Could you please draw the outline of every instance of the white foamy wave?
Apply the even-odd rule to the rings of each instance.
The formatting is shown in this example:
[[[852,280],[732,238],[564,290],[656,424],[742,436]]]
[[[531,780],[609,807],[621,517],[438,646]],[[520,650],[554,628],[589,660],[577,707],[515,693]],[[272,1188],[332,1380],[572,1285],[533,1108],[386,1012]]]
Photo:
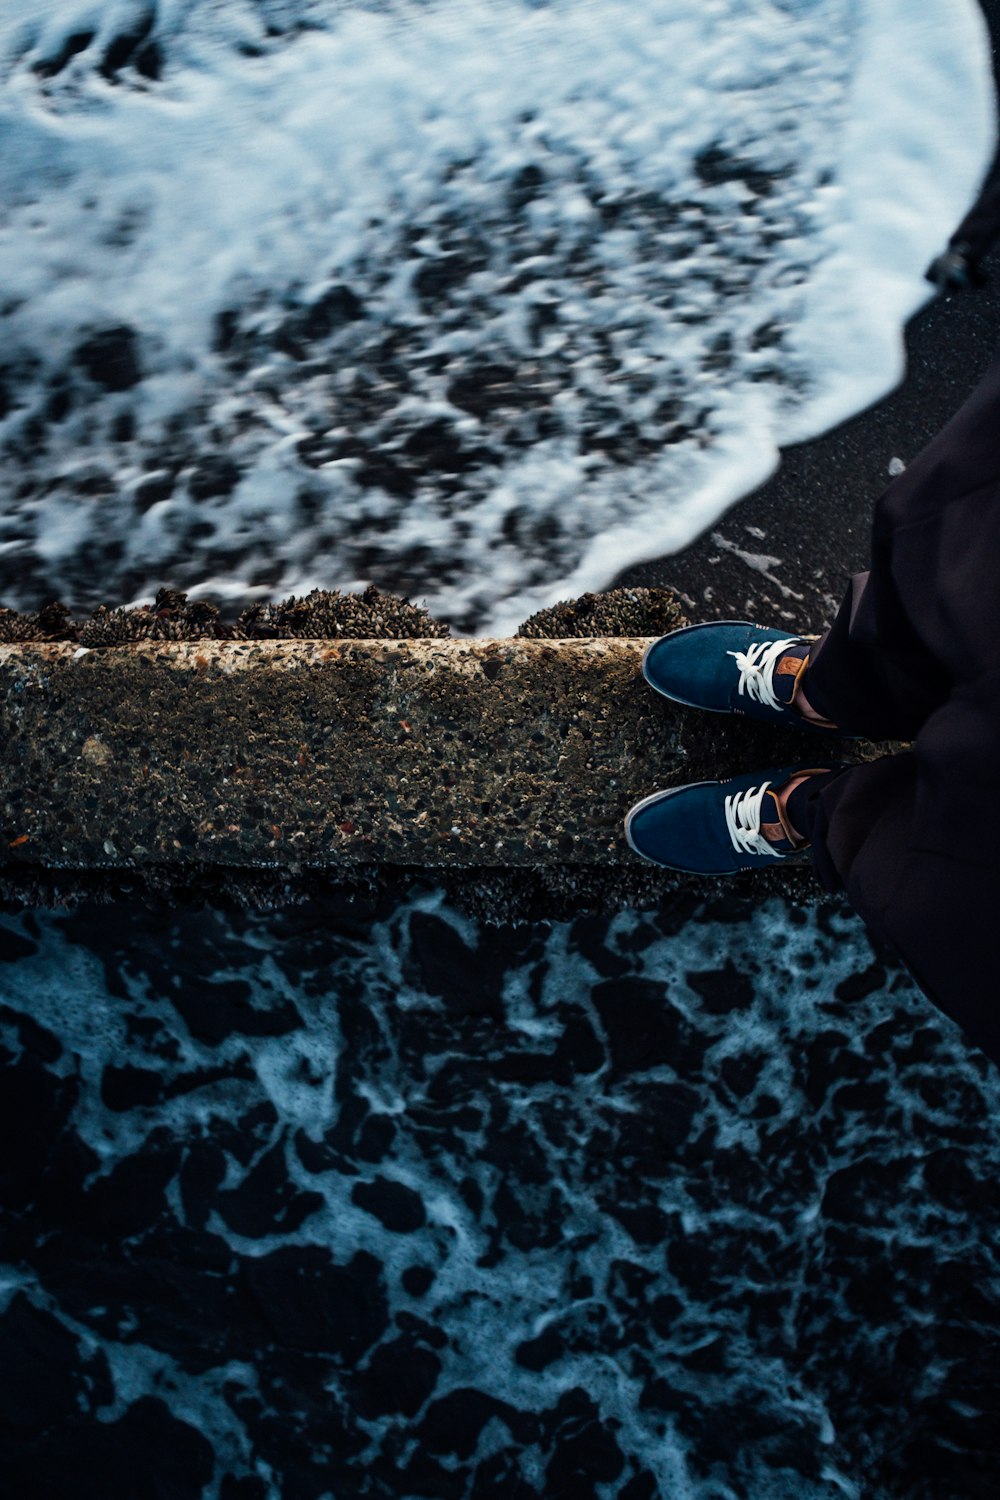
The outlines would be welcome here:
[[[982,21],[972,0],[927,0],[916,13],[901,0],[656,0],[628,10],[604,0],[346,8],[325,0],[234,4],[52,1],[26,20],[0,4],[1,125],[9,143],[1,167],[0,273],[8,330],[0,372],[0,463],[11,500],[0,526],[0,589],[7,604],[32,605],[57,592],[78,605],[148,596],[162,581],[239,600],[312,587],[377,585],[422,598],[460,629],[502,633],[555,598],[606,585],[623,566],[682,546],[774,468],[779,443],[804,439],[874,399],[900,376],[902,322],[928,292],[920,274],[971,201],[992,145],[992,99]]]

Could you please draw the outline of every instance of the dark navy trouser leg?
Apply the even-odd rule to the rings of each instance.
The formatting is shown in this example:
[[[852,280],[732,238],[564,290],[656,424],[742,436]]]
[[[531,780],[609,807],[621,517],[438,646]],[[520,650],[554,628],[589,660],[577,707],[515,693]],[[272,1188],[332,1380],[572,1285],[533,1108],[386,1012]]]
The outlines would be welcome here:
[[[803,689],[816,711],[858,734],[913,741],[911,750],[804,784],[788,801],[793,824],[811,841],[816,876],[829,891],[844,890],[870,929],[892,942],[930,999],[962,1025],[977,1044],[1000,1064],[1000,985],[996,980],[994,924],[1000,911],[1000,437],[1000,364],[998,360],[959,413],[879,499],[874,518],[870,571],[854,576],[834,623],[811,654]]]

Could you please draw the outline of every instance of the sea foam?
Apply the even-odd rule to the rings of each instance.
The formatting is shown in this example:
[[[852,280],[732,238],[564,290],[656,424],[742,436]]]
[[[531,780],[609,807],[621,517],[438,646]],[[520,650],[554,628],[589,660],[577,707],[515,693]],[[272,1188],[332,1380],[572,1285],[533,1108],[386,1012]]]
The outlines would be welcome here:
[[[10,502],[0,526],[0,593],[23,607],[58,593],[79,605],[146,598],[164,581],[230,600],[370,582],[420,599],[462,631],[503,633],[555,599],[606,585],[625,565],[682,547],[776,466],[779,445],[811,436],[875,399],[901,377],[901,324],[930,292],[921,274],[973,198],[993,141],[993,101],[983,23],[973,0],[811,0],[655,0],[627,9],[605,0],[363,7],[304,0],[257,5],[50,2],[26,21],[11,3],[0,6],[1,270],[7,330],[0,379],[0,465]]]

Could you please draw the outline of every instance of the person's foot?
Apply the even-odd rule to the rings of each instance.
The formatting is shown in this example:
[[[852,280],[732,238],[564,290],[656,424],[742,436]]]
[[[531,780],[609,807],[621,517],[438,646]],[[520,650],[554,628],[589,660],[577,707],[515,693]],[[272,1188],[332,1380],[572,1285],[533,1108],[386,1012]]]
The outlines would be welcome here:
[[[803,853],[809,846],[789,819],[786,805],[791,792],[807,777],[845,768],[846,762],[815,767],[797,766],[748,773],[722,781],[696,782],[652,794],[635,805],[625,818],[625,832],[629,845],[639,855],[668,868],[693,873],[716,875],[767,866]]]
[[[795,848],[804,848],[808,846],[806,838],[793,822],[788,806],[791,793],[801,784],[817,774],[816,769],[795,774],[780,786],[770,788],[763,801],[764,808],[770,811],[770,803],[774,804],[776,818],[774,822],[762,821],[761,832],[768,841],[777,844],[787,841],[792,843]]]
[[[682,705],[722,713],[741,714],[769,721],[839,733],[837,726],[819,715],[806,698],[802,683],[815,636],[790,636],[779,630],[737,621],[721,621],[682,627],[650,643],[643,654],[642,675],[656,691]]]

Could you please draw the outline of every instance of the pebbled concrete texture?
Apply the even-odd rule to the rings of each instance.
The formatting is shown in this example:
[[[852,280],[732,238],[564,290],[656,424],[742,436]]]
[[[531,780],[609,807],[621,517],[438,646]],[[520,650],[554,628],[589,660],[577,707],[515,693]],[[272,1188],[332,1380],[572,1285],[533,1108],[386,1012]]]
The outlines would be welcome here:
[[[290,882],[340,881],[420,871],[473,875],[493,891],[486,905],[503,905],[498,880],[533,872],[521,904],[562,895],[589,904],[632,904],[682,886],[715,887],[652,867],[629,850],[622,827],[627,808],[653,790],[747,768],[847,758],[842,741],[806,730],[780,733],[748,721],[682,710],[651,691],[640,674],[645,637],[548,640],[145,641],[86,650],[70,642],[0,645],[0,717],[6,752],[0,765],[1,893],[12,899],[47,901],[76,887],[94,894],[94,875],[108,892],[145,883],[157,890],[248,873],[265,877],[254,905]],[[813,883],[807,864],[747,876],[755,887],[806,892]],[[867,759],[877,748],[852,745],[850,753]]]
[[[621,816],[649,780],[651,764],[675,765],[680,754],[675,722],[652,714],[637,671],[644,641],[515,642],[426,640],[410,642],[149,643],[82,652],[68,644],[7,648],[0,657],[7,756],[2,781],[8,850],[12,855],[85,867],[206,858],[225,865],[420,862],[430,865],[547,863],[574,855],[585,864],[622,856]]]

